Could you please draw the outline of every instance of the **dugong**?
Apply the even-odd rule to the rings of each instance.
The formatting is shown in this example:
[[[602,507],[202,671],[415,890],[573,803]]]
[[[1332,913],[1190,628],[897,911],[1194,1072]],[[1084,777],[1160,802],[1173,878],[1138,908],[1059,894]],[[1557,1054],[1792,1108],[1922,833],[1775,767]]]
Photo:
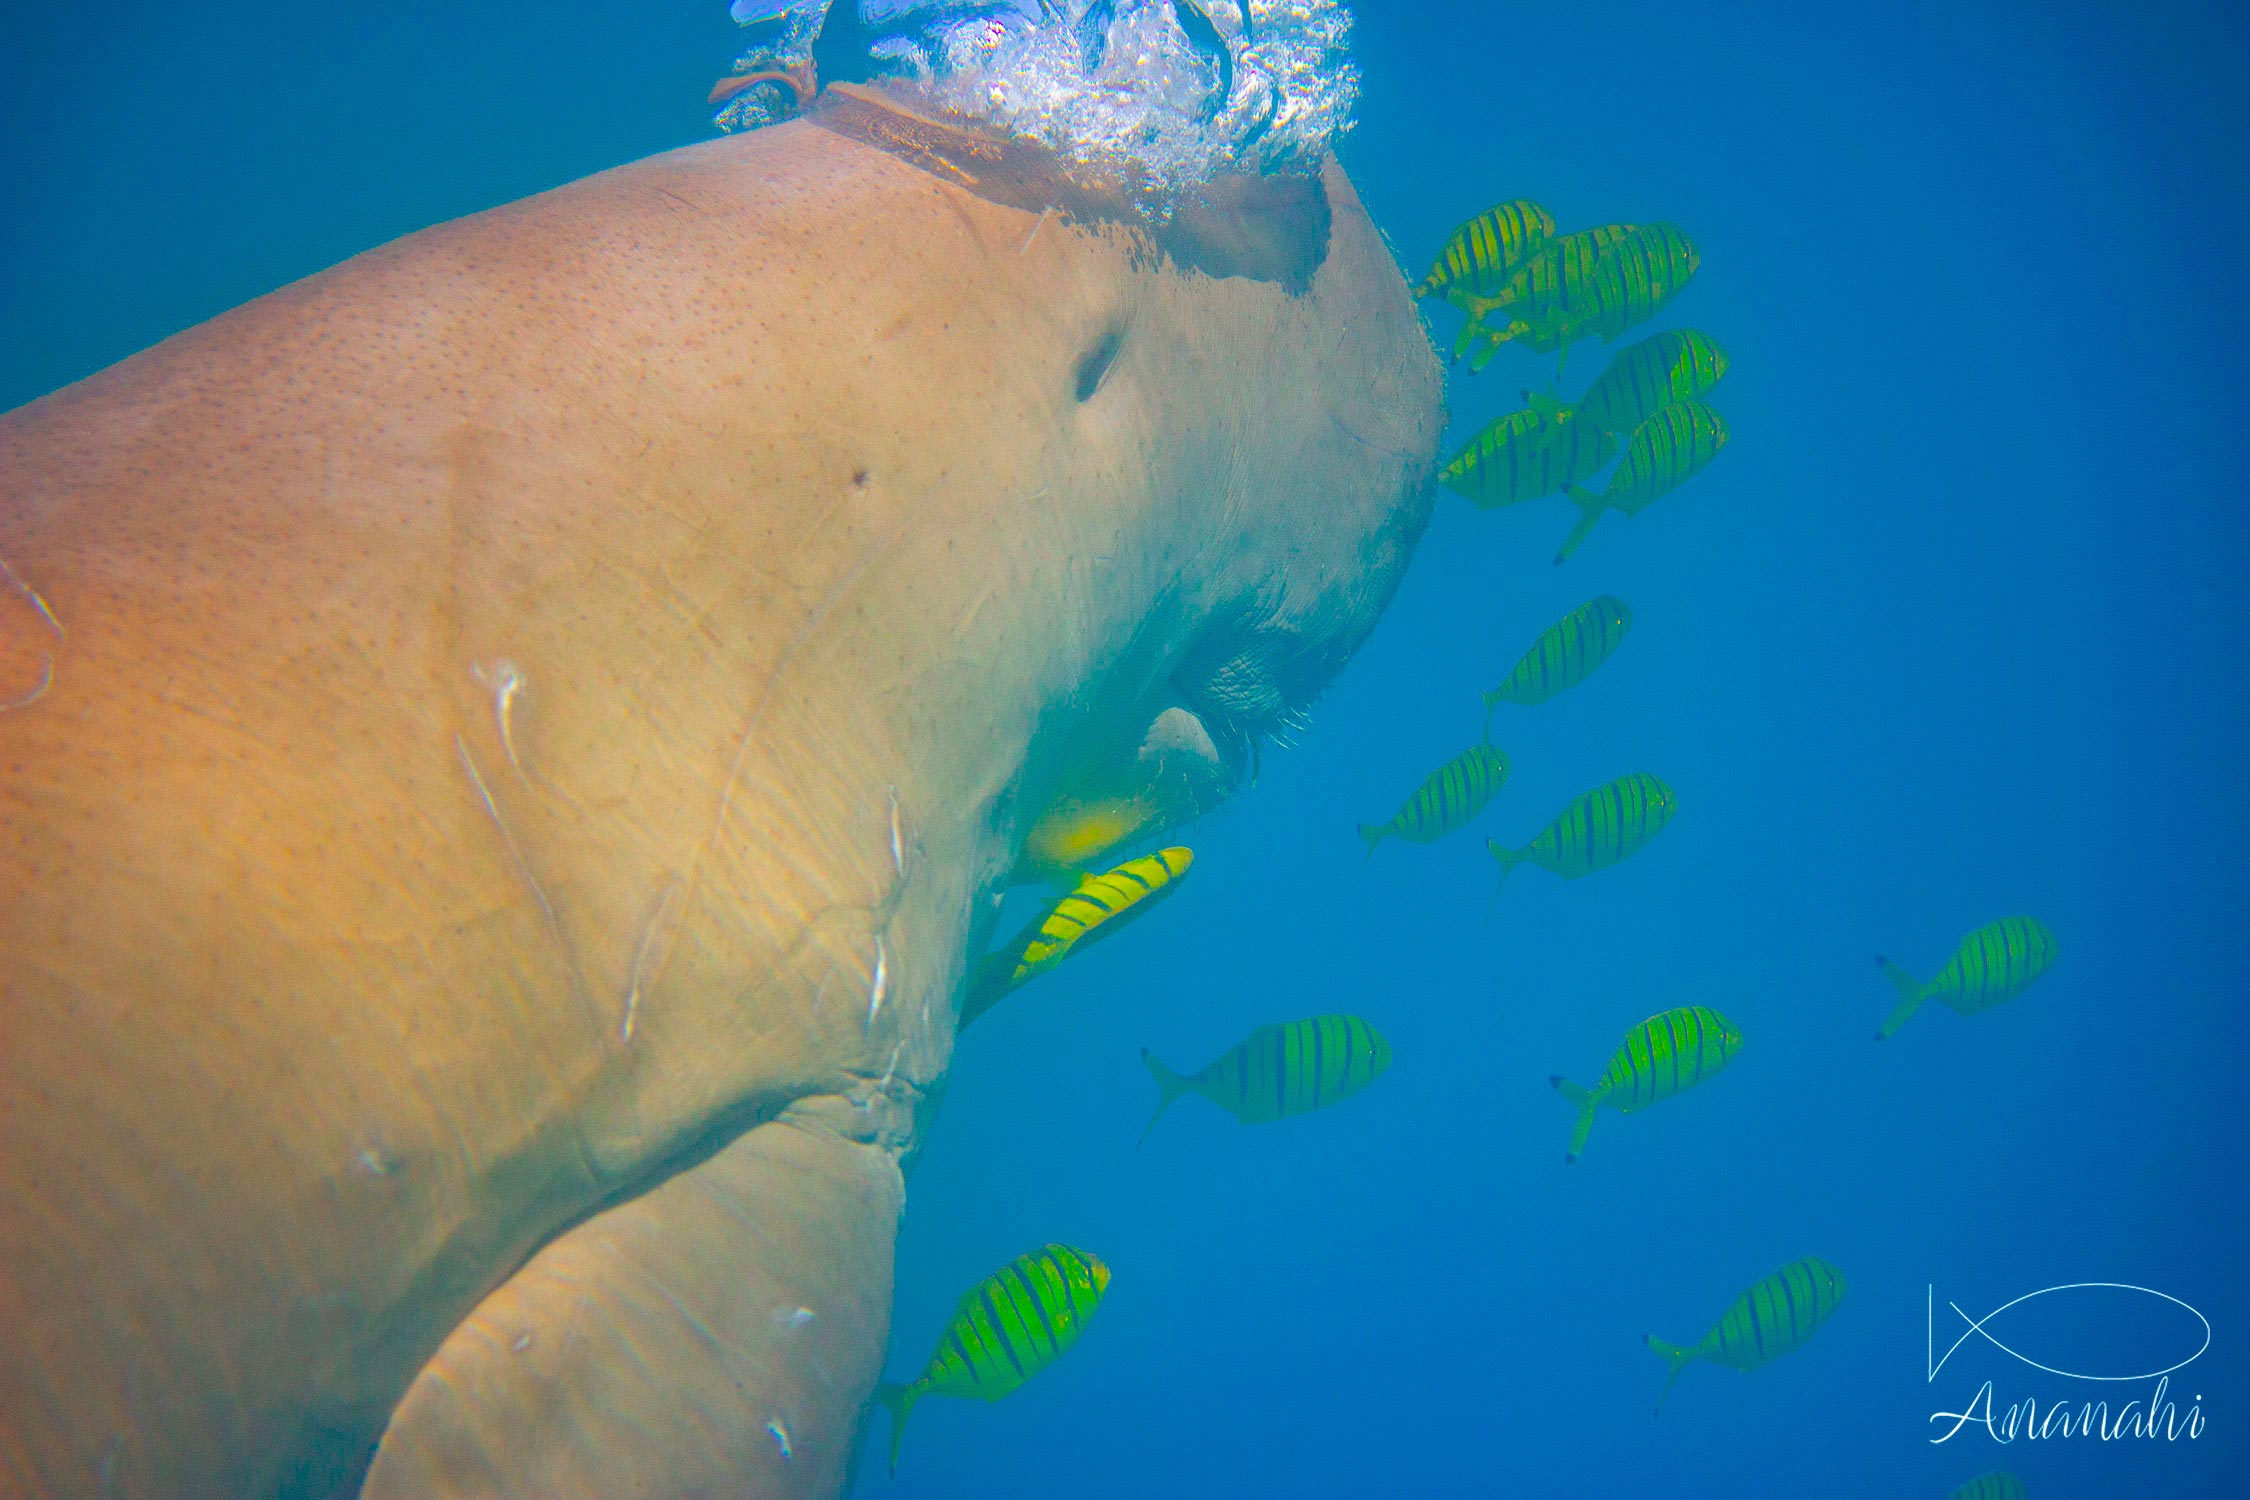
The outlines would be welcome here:
[[[1400,273],[1341,170],[1218,191],[1159,229],[1010,144],[841,90],[806,119],[665,154],[389,244],[193,329],[0,419],[0,1494],[41,1495],[689,1496],[838,1494],[884,1351],[903,1175],[945,1075],[964,976],[1033,830],[1092,786],[1097,801],[1185,756],[1227,787],[1256,736],[1301,708],[1372,628],[1429,518],[1441,377]]]

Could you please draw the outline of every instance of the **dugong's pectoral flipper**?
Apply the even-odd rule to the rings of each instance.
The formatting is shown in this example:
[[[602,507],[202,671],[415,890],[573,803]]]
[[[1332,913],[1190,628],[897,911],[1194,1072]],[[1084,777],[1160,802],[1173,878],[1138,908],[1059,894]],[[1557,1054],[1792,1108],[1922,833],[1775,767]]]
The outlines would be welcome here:
[[[863,1405],[878,1376],[888,1329],[893,1248],[904,1193],[897,1158],[888,1148],[837,1133],[863,1116],[847,1100],[804,1101],[649,1193],[601,1213],[549,1243],[454,1330],[395,1411],[364,1486],[364,1500],[533,1496],[837,1495],[847,1480]]]

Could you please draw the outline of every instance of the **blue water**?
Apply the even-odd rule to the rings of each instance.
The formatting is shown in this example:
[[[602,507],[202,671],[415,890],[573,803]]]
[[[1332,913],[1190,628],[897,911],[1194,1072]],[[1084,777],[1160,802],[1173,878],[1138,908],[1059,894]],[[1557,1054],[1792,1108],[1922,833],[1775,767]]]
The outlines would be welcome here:
[[[1708,329],[1733,359],[1716,394],[1734,441],[1711,470],[1637,519],[1610,516],[1567,567],[1547,563],[1572,514],[1559,500],[1486,515],[1449,496],[1382,627],[1250,796],[1192,833],[1198,869],[1168,908],[1012,999],[964,1040],[902,1229],[891,1374],[914,1374],[963,1288],[1019,1251],[1058,1238],[1102,1254],[1116,1282],[1080,1347],[1003,1404],[924,1403],[895,1485],[881,1475],[879,1415],[858,1493],[895,1496],[1940,1495],[1984,1468],[2013,1468],[2043,1497],[2241,1494],[2245,1414],[2245,851],[2250,848],[2250,560],[2244,499],[2246,40],[2238,7],[1534,5],[1363,5],[1361,127],[1345,151],[1372,211],[1417,274],[1455,221],[1501,198],[1537,197],[1565,226],[1669,217],[1695,235],[1704,267],[1659,325]],[[27,399],[255,294],[397,234],[703,135],[702,91],[732,56],[732,27],[716,2],[534,10],[479,2],[425,21],[389,8],[141,7],[18,15],[0,57],[0,408]],[[1975,1340],[1927,1380],[1924,1305],[1935,1292],[1939,1353],[1971,1312],[2080,1280],[2135,1283],[2193,1303],[2215,1335],[2168,1393],[2209,1423],[2192,1443],[1927,1441],[1986,1377],[2007,1401],[2145,1396],[2038,1372]],[[1477,699],[1540,628],[1599,591],[1633,605],[1632,637],[1586,687],[1494,722],[1515,776],[1473,835],[1361,857],[1353,833],[1478,734]],[[1195,1068],[1263,1022],[1335,1010],[1367,1015],[1396,1048],[1391,1073],[1338,1109],[1253,1129],[1188,1099],[1134,1152],[1155,1094],[1136,1049]],[[1721,1008],[1749,1037],[1726,1075],[1638,1117],[1604,1112],[1577,1166],[1550,1072],[1591,1080],[1632,1022],[1686,1002]],[[1804,1349],[1753,1373],[1691,1366],[1660,1416],[1644,1332],[1692,1343],[1753,1279],[1809,1253],[1849,1278],[1842,1310]],[[1678,789],[1678,820],[1637,859],[1582,883],[1521,869],[1490,919],[1485,832],[1520,844],[1576,792],[1639,769]],[[1972,926],[2017,911],[2050,924],[2063,957],[2022,1000],[1967,1020],[1933,1006],[1880,1048],[1869,1037],[1893,999],[1871,955],[1933,973]],[[2022,1352],[2117,1371],[2176,1347],[2178,1324],[2110,1304],[2076,1317],[2050,1300]],[[1450,389],[1455,444],[1552,365],[1514,349]],[[1598,374],[1603,353],[1581,345],[1568,388]]]

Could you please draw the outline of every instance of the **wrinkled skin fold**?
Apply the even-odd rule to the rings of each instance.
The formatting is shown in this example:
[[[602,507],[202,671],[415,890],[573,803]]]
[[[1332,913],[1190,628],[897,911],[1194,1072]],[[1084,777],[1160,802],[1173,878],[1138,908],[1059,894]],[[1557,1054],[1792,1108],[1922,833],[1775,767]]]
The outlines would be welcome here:
[[[1181,810],[1133,766],[1207,799],[1239,777],[1249,739],[1301,704],[1371,629],[1427,519],[1439,376],[1399,274],[1340,171],[1328,172],[1309,280],[1192,270],[1128,223],[1034,208],[808,120],[655,158],[371,251],[0,419],[0,1414],[0,1495],[835,1495],[885,1349],[902,1176],[946,1070],[962,976],[1033,828],[1076,793]]]

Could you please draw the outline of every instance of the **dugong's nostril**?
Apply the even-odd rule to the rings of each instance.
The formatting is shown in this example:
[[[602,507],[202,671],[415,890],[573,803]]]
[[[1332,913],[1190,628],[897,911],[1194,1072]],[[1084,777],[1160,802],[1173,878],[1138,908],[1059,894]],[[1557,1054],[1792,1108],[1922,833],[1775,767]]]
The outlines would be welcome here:
[[[1114,328],[1105,331],[1079,359],[1075,374],[1075,399],[1082,404],[1090,400],[1099,390],[1114,362],[1122,344],[1122,331]]]

